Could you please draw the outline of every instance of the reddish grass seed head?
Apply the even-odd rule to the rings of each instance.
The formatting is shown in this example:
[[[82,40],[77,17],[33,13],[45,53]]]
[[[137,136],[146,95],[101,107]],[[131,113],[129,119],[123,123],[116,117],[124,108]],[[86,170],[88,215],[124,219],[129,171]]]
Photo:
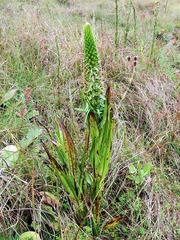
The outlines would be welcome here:
[[[127,56],[127,60],[130,61],[131,59],[131,57],[129,56]]]
[[[134,67],[137,66],[137,61],[134,61]]]
[[[134,56],[134,61],[137,61],[138,60],[138,56]]]

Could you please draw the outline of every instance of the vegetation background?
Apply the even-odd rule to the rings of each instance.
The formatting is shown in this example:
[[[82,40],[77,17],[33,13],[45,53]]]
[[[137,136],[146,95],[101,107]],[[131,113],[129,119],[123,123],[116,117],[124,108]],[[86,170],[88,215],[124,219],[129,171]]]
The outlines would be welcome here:
[[[0,239],[18,239],[19,235],[27,231],[36,231],[42,239],[91,239],[91,226],[78,227],[76,223],[73,209],[63,188],[60,181],[52,171],[40,141],[45,141],[50,149],[55,141],[55,121],[60,118],[74,137],[77,149],[83,148],[85,125],[83,112],[78,110],[82,107],[82,94],[84,81],[83,72],[83,53],[82,40],[83,26],[87,21],[91,23],[96,37],[102,69],[103,80],[108,81],[113,89],[114,129],[111,164],[105,185],[103,207],[101,215],[102,227],[109,220],[122,219],[113,227],[105,227],[98,239],[162,239],[175,240],[180,238],[180,124],[180,95],[179,91],[180,81],[180,4],[178,0],[153,1],[145,0],[121,0],[117,1],[109,0],[86,1],[80,0],[0,0],[0,7],[0,150]]]

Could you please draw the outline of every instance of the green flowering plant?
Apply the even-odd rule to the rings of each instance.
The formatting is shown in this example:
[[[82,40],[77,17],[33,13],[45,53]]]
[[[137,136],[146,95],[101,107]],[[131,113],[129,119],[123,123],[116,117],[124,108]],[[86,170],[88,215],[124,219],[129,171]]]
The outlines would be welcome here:
[[[77,149],[72,137],[67,129],[61,121],[58,121],[56,128],[56,136],[57,140],[54,146],[57,153],[57,159],[55,159],[49,151],[45,143],[42,142],[43,146],[56,173],[59,177],[64,188],[70,200],[74,210],[77,222],[82,227],[89,225],[92,226],[92,236],[98,236],[100,233],[102,228],[100,216],[103,198],[103,194],[105,179],[107,175],[111,158],[111,150],[113,127],[113,112],[111,104],[111,90],[109,85],[106,91],[105,97],[102,97],[103,89],[100,82],[100,67],[97,49],[90,24],[88,22],[84,27],[84,61],[86,77],[85,88],[84,93],[86,105],[88,106],[87,120],[87,129],[85,135],[85,140],[83,148],[78,150]]]

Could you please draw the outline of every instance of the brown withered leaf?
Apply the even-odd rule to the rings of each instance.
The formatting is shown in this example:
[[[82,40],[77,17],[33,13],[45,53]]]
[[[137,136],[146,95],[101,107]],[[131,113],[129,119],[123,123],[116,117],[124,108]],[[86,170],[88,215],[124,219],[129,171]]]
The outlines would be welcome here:
[[[110,105],[110,102],[112,95],[111,87],[109,85],[106,92],[106,94],[107,104]]]
[[[43,147],[45,151],[48,156],[51,163],[56,169],[57,171],[61,172],[62,171],[61,167],[56,160],[56,158],[55,160],[51,154],[43,141],[41,141]]]
[[[103,227],[103,231],[105,229],[111,229],[115,228],[117,224],[121,221],[123,221],[124,217],[123,216],[119,216],[119,217],[114,218],[106,223]]]
[[[45,204],[55,207],[53,208],[58,208],[59,204],[59,199],[52,194],[53,193],[45,192],[41,191],[40,193],[41,197],[41,201],[44,205]]]
[[[59,124],[61,131],[62,131],[65,144],[66,150],[67,151],[70,158],[72,170],[74,176],[76,175],[77,169],[77,155],[74,143],[71,136],[69,132],[61,121],[59,119]]]

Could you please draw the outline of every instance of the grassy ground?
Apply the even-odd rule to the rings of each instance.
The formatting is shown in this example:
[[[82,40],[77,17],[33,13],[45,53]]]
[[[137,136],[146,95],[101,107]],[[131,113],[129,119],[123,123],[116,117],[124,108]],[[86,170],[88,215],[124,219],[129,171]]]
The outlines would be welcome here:
[[[108,221],[122,215],[122,220],[113,229],[104,229],[98,239],[162,239],[175,240],[180,238],[180,185],[179,181],[180,163],[179,121],[180,117],[179,93],[180,57],[180,20],[179,15],[180,5],[178,0],[164,1],[129,1],[123,0],[119,1],[118,45],[115,47],[115,1],[49,0],[41,0],[37,1],[29,0],[0,0],[0,7],[0,146],[0,150],[10,145],[15,145],[18,149],[18,160],[7,166],[0,157],[0,229],[1,239],[17,239],[20,233],[30,230],[39,232],[41,239],[91,239],[91,226],[84,226],[80,231],[75,220],[75,214],[59,180],[51,170],[40,142],[40,138],[47,142],[49,148],[52,147],[51,139],[55,140],[55,122],[57,118],[61,119],[74,137],[77,148],[82,148],[84,137],[85,126],[83,114],[76,108],[82,108],[81,93],[83,89],[83,67],[82,32],[83,26],[87,21],[92,24],[96,37],[101,60],[103,77],[109,81],[113,88],[114,132],[111,163],[105,186],[102,214],[102,226]],[[138,56],[137,66],[133,68],[134,56]],[[45,197],[43,192],[48,192],[52,194],[49,198]],[[131,56],[130,63],[126,57]]]

